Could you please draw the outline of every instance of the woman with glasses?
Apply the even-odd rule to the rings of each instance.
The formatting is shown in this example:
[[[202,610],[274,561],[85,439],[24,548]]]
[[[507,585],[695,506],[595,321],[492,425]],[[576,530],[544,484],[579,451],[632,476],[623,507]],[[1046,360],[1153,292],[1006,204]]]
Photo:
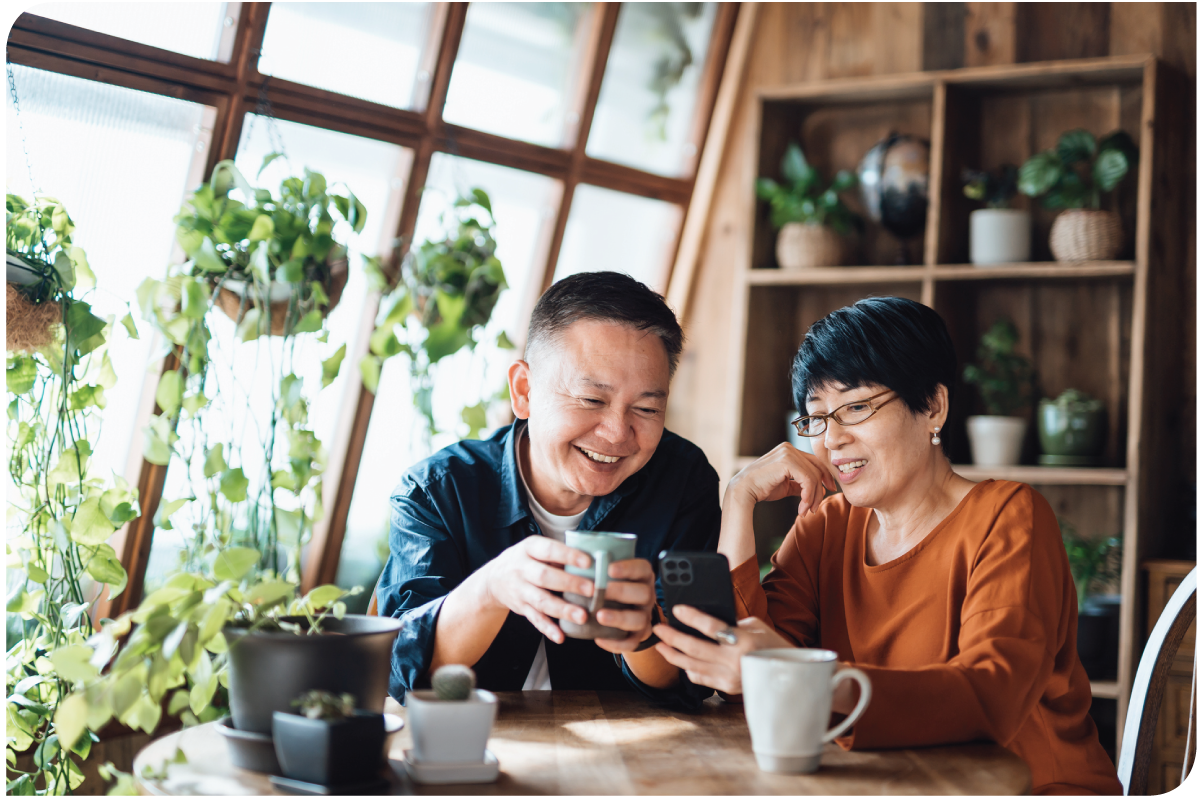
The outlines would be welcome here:
[[[1045,499],[1026,484],[994,480],[972,483],[954,472],[941,444],[956,377],[956,356],[943,320],[931,309],[908,299],[868,298],[814,323],[793,362],[792,389],[802,416],[793,423],[812,444],[812,455],[783,443],[736,475],[726,488],[718,550],[729,558],[741,621],[735,629],[692,608],[675,608],[675,617],[721,643],[711,643],[658,624],[659,652],[693,681],[730,694],[741,694],[740,656],[748,651],[783,647],[818,647],[837,651],[840,661],[865,671],[874,685],[870,705],[841,745],[847,748],[909,747],[991,739],[1022,757],[1031,768],[1034,793],[1121,793],[1114,766],[1102,748],[1092,719],[1090,683],[1075,650],[1077,598],[1055,515]],[[798,516],[760,586],[752,520],[755,503],[799,496]],[[835,693],[833,711],[846,714],[857,704],[857,685],[847,679]]]

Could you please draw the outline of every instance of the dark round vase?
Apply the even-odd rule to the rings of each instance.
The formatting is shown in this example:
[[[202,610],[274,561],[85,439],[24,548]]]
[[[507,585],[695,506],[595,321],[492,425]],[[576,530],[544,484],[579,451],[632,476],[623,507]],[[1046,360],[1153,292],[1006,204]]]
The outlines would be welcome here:
[[[342,619],[328,618],[322,622],[324,633],[317,635],[299,635],[289,632],[253,632],[231,628],[224,631],[230,646],[229,698],[234,725],[239,730],[271,734],[273,712],[295,712],[291,702],[306,691],[315,690],[353,694],[358,709],[380,713],[386,700],[393,644],[402,622],[396,618],[348,615]]]

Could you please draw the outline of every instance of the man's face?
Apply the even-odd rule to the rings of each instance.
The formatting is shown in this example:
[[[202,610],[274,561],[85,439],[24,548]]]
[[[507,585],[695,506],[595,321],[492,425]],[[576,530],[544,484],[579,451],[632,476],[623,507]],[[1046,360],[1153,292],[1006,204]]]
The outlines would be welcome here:
[[[528,419],[529,458],[526,476],[538,501],[551,513],[569,515],[583,511],[594,497],[609,494],[648,462],[662,436],[669,385],[669,365],[666,350],[658,335],[612,322],[585,320],[572,324],[557,340],[541,348],[532,365],[520,360],[509,369],[510,388],[515,416]]]

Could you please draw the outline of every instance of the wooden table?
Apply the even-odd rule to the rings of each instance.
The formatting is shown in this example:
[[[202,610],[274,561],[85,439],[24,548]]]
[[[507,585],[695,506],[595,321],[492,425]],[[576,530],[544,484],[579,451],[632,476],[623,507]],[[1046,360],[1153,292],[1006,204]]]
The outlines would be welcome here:
[[[411,740],[407,729],[394,736],[390,748],[393,794],[540,794],[563,795],[668,794],[703,795],[719,794],[788,795],[825,794],[1023,794],[1031,789],[1030,773],[1023,761],[997,745],[984,743],[919,749],[847,752],[832,743],[826,747],[819,771],[808,775],[780,775],[761,772],[756,765],[742,708],[712,697],[697,714],[660,709],[631,693],[578,691],[535,691],[498,693],[501,705],[489,745],[500,761],[502,774],[496,783],[480,785],[422,786],[409,781],[399,761]],[[168,765],[167,779],[137,778],[141,791],[154,795],[278,794],[266,776],[230,766],[224,741],[210,723],[164,737],[139,752],[133,770],[139,775],[147,765],[158,770],[181,747],[189,763]],[[390,700],[386,711],[403,716],[406,710]]]

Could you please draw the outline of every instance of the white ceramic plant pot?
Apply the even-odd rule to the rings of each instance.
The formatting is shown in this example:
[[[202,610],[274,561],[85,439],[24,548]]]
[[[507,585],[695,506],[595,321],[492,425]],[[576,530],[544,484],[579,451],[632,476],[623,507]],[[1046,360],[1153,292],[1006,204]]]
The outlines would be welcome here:
[[[970,416],[967,420],[968,434],[973,463],[980,466],[1009,466],[1018,465],[1028,421],[1020,418],[1003,416]]]
[[[972,264],[981,265],[1024,262],[1029,260],[1031,253],[1031,214],[1027,211],[1012,209],[989,209],[977,209],[970,214],[970,259]]]
[[[463,701],[440,701],[432,690],[420,690],[407,692],[407,721],[410,726],[415,758],[424,763],[475,763],[483,761],[487,743],[497,711],[498,704],[495,695],[488,691],[476,689],[470,699]]]

